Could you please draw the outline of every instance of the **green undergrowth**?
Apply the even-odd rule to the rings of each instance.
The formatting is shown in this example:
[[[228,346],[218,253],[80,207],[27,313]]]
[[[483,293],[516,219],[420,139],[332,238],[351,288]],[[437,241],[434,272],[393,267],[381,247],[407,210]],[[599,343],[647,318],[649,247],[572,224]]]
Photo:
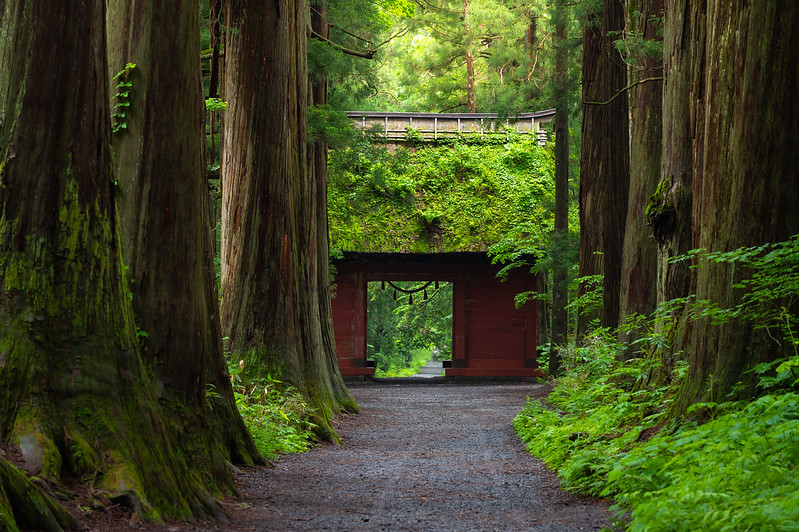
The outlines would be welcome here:
[[[616,526],[635,531],[713,530],[726,531],[757,530],[795,530],[799,519],[799,395],[791,390],[767,394],[750,402],[708,403],[695,405],[694,409],[704,409],[713,417],[705,423],[687,422],[664,423],[666,410],[679,384],[685,366],[678,366],[669,385],[653,388],[644,384],[655,364],[643,359],[619,363],[607,343],[599,341],[588,347],[570,350],[566,375],[559,379],[546,404],[530,400],[513,422],[529,451],[558,472],[563,489],[603,497],[615,498]]]
[[[245,376],[243,360],[239,364],[229,363],[229,369],[237,407],[260,453],[267,459],[272,459],[282,453],[306,452],[316,441],[315,433],[316,425],[311,421],[314,411],[307,401],[297,389],[269,376],[253,378]]]
[[[784,242],[724,252],[708,253],[698,250],[673,260],[694,260],[694,268],[712,264],[732,264],[744,279],[731,286],[741,294],[733,308],[722,308],[712,302],[687,299],[664,303],[655,314],[655,326],[637,343],[643,357],[623,362],[617,360],[620,350],[632,347],[617,343],[615,335],[599,331],[582,347],[563,350],[564,375],[560,377],[545,404],[530,400],[513,422],[529,451],[557,470],[565,489],[616,499],[617,526],[636,531],[694,531],[799,530],[799,335],[796,327],[799,298],[799,234]],[[669,373],[659,365],[664,353],[670,354],[669,329],[676,308],[696,324],[701,318],[713,325],[745,323],[768,333],[777,360],[756,364],[743,375],[751,382],[740,384],[719,400],[693,404],[679,419],[668,409],[678,394],[688,366],[677,362]]]
[[[597,335],[587,347],[573,348],[561,355],[566,374],[559,379],[546,404],[530,400],[514,421],[516,430],[527,444],[528,450],[559,471],[565,489],[599,495],[605,487],[607,474],[620,455],[654,431],[660,429],[674,390],[669,386],[653,388],[643,385],[650,372],[656,369],[654,362],[643,359],[634,359],[624,363],[616,362],[614,345]],[[679,377],[684,370],[684,366],[678,366],[674,376]]]

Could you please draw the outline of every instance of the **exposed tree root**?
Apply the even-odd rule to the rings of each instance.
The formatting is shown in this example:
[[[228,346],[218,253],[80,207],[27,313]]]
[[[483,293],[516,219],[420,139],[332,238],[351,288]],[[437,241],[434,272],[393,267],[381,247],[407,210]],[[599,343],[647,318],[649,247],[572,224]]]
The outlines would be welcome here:
[[[41,488],[30,480],[27,476],[6,460],[0,457],[0,529],[11,531],[28,530],[60,531],[65,529],[72,530],[77,529],[77,524],[73,517],[57,502]]]

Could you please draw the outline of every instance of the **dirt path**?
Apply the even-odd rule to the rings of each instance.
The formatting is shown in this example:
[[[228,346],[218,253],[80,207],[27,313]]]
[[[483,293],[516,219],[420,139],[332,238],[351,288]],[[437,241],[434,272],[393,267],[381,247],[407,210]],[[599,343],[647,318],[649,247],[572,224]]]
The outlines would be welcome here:
[[[345,443],[341,446],[323,445],[305,454],[285,456],[273,467],[241,471],[238,480],[245,502],[231,506],[235,521],[230,525],[168,525],[158,530],[207,530],[460,531],[552,531],[597,530],[608,525],[607,502],[571,496],[559,491],[556,476],[525,452],[510,423],[528,396],[543,393],[539,385],[525,384],[456,385],[452,384],[368,384],[351,387],[361,406],[361,414],[342,418],[336,425]]]
[[[351,388],[361,406],[361,415],[344,417],[337,425],[345,445],[319,447],[303,455],[285,456],[274,469],[242,472],[239,482],[248,507],[235,511],[236,525],[228,530],[520,530],[539,531],[592,530],[607,526],[607,503],[566,495],[558,489],[555,476],[525,452],[511,426],[511,420],[537,385],[527,384],[477,385],[423,385],[365,384]]]

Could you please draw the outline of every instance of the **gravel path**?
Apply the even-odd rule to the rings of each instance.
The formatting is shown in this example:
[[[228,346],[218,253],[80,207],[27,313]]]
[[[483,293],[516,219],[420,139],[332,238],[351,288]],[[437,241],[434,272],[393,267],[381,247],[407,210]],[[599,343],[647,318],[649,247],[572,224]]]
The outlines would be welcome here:
[[[344,441],[343,446],[323,445],[305,454],[284,456],[275,467],[243,471],[238,477],[245,503],[234,508],[234,525],[218,528],[228,530],[343,530],[536,531],[597,530],[608,525],[607,502],[572,496],[559,490],[556,477],[523,449],[510,423],[529,395],[541,395],[539,384],[434,384],[424,385],[363,383],[351,387],[361,407],[361,414],[342,418],[336,425]]]

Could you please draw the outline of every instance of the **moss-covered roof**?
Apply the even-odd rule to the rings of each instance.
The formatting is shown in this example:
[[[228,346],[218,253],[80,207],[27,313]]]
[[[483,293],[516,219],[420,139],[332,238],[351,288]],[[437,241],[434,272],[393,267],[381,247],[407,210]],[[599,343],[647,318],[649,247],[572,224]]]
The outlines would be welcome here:
[[[393,153],[384,148],[369,145],[333,151],[330,156],[328,198],[331,248],[357,252],[410,252],[414,253],[484,251],[523,225],[534,226],[545,232],[551,227],[554,198],[553,174],[554,166],[551,152],[526,139],[499,145],[454,145],[396,149]]]

